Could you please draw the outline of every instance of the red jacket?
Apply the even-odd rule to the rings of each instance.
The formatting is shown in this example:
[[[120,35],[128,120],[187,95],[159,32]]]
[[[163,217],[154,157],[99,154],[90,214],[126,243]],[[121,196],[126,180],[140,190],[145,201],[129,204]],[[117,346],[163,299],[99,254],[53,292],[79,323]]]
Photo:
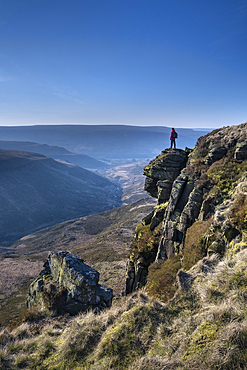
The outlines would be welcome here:
[[[175,131],[176,130],[172,130],[170,136],[170,140],[175,140],[175,137],[173,136]]]

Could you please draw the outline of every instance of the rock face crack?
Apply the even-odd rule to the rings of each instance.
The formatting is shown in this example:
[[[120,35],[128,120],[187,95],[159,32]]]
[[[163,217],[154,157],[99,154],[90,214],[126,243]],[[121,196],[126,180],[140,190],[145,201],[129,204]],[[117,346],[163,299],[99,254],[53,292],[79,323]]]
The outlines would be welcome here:
[[[146,217],[143,221],[145,225],[150,225],[150,231],[154,232],[156,227],[162,223],[160,231],[160,241],[155,253],[150,254],[149,258],[143,259],[142,251],[133,257],[131,256],[127,266],[126,293],[129,293],[145,285],[147,280],[149,266],[152,262],[169,258],[177,251],[182,249],[186,227],[193,221],[197,213],[193,214],[191,207],[193,207],[193,202],[197,199],[196,195],[190,196],[194,188],[194,182],[189,180],[187,176],[181,173],[186,165],[188,157],[188,152],[180,149],[166,149],[145,167],[143,174],[147,176],[145,183],[145,190],[152,196],[157,198],[157,205],[152,213]],[[138,245],[138,236],[134,242]],[[145,260],[145,265],[142,261]]]

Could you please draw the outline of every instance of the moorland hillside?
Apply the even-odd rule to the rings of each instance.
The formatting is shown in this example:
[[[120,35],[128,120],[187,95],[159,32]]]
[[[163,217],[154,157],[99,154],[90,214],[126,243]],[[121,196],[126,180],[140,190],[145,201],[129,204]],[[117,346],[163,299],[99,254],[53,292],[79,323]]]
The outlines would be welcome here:
[[[194,150],[165,150],[146,167],[144,172],[147,177],[145,188],[152,196],[157,198],[157,204],[138,226],[131,247],[126,280],[128,295],[114,301],[111,307],[96,315],[92,310],[74,317],[59,317],[45,309],[41,312],[34,308],[26,312],[18,321],[1,332],[1,357],[2,366],[13,368],[60,369],[126,369],[130,370],[165,369],[193,369],[197,370],[212,369],[247,369],[247,313],[246,309],[247,291],[247,154],[247,123],[238,126],[224,127],[199,138]]]
[[[0,217],[0,244],[4,246],[8,245],[22,236],[34,231],[59,222],[113,208],[121,204],[121,191],[119,187],[108,180],[100,176],[82,168],[71,164],[60,163],[50,158],[39,154],[17,151],[0,150],[0,172],[1,176],[0,191],[0,200],[1,204]]]
[[[108,168],[109,166],[105,163],[94,158],[88,156],[84,154],[76,154],[69,151],[62,147],[55,146],[51,146],[46,144],[39,144],[34,142],[16,141],[6,141],[0,140],[0,149],[20,151],[24,151],[29,152],[41,154],[54,159],[68,162],[87,169],[97,169]]]

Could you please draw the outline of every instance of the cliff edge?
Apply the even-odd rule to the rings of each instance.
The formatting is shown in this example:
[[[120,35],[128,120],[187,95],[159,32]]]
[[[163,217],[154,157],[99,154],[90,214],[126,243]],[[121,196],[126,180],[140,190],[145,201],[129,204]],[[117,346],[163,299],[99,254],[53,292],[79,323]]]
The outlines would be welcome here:
[[[142,223],[137,226],[135,238],[132,243],[130,257],[127,265],[126,288],[126,294],[146,285],[148,290],[156,290],[152,287],[158,282],[151,281],[166,260],[173,260],[177,266],[175,270],[181,268],[186,270],[194,265],[198,260],[211,253],[216,253],[222,256],[237,244],[245,243],[245,221],[240,219],[241,210],[247,206],[246,194],[247,146],[247,123],[238,126],[224,127],[199,138],[194,149],[166,149],[145,167],[144,174],[146,176],[145,189],[149,194],[157,199],[157,204],[152,212],[144,218]]]

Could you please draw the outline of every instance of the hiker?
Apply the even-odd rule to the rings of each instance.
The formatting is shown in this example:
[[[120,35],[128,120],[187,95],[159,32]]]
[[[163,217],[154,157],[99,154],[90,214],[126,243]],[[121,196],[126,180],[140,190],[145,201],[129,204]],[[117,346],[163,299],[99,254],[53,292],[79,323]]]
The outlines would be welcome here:
[[[171,144],[170,148],[172,148],[173,145],[175,150],[176,148],[176,144],[175,139],[177,138],[177,134],[174,128],[173,127],[170,135]]]

